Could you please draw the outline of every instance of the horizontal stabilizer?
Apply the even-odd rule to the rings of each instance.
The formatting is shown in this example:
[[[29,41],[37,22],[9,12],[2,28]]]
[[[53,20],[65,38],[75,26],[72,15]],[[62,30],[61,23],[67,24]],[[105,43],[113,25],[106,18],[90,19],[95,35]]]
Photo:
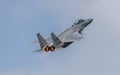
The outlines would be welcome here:
[[[36,50],[32,52],[41,52],[43,50],[39,49],[41,50]]]
[[[37,34],[37,35],[40,45],[41,49],[46,45],[48,44],[46,40],[40,35],[40,33]]]
[[[55,46],[57,46],[63,42],[53,33],[51,33],[51,37]]]

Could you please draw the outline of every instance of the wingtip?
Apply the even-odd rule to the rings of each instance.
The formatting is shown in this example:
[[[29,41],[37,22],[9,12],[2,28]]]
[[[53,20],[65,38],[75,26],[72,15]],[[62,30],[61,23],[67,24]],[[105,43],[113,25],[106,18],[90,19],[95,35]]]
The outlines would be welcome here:
[[[41,50],[35,50],[32,52],[41,52],[43,50],[39,49]]]

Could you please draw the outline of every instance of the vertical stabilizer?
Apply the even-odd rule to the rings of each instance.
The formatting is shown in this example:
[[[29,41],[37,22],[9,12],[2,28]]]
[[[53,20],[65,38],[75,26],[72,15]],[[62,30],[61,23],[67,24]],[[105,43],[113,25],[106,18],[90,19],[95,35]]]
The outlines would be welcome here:
[[[47,42],[40,34],[39,32],[37,35],[40,45],[41,49],[46,45],[47,45]]]
[[[55,46],[57,46],[63,42],[53,33],[51,33],[51,37]]]

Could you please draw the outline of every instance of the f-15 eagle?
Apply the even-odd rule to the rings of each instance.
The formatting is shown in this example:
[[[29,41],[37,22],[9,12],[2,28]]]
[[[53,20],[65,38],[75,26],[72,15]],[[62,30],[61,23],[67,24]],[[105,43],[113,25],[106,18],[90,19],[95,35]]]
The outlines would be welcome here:
[[[76,40],[78,39],[76,38],[77,39],[72,39],[71,35],[75,36],[73,34],[77,32],[78,33],[82,35],[82,32],[86,26],[87,27],[93,20],[94,19],[80,19],[76,21],[75,21],[73,25],[69,28],[64,31],[58,35],[55,35],[53,32],[49,35],[52,36],[46,39],[43,38],[39,32],[37,35],[38,41],[40,45],[41,49],[34,51],[36,52],[41,51],[39,52],[43,51],[48,52],[48,51],[52,51],[52,52],[56,50],[57,49],[62,49],[67,47],[71,44]],[[71,40],[70,38],[71,36]]]

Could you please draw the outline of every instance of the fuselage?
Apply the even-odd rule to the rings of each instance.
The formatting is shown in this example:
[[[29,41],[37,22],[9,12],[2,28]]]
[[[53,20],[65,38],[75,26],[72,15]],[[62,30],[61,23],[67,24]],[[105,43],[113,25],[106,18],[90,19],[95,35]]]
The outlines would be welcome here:
[[[56,49],[65,48],[70,45],[70,44],[74,42],[74,40],[69,40],[69,42],[67,38],[74,33],[77,32],[81,34],[82,34],[83,29],[89,25],[93,20],[94,19],[88,19],[84,20],[80,19],[81,20],[78,20],[75,22],[74,23],[72,26],[61,33],[57,36],[62,42],[62,43],[55,47]],[[49,44],[47,45],[51,46],[54,46],[54,44],[50,36],[49,40]]]
[[[56,35],[53,33],[51,33],[51,37],[47,38],[46,40],[39,34],[37,34],[38,39],[41,47],[41,50],[50,51],[54,51],[56,49],[61,49],[65,48],[74,42],[76,39],[72,40],[70,37],[76,32],[79,32],[77,33],[82,34],[82,32],[86,26],[87,27],[93,20],[94,19],[88,19],[82,20],[84,19],[80,19],[76,21],[75,21],[73,25],[58,35]],[[81,39],[80,37],[79,39]],[[71,39],[68,39],[69,38]]]

